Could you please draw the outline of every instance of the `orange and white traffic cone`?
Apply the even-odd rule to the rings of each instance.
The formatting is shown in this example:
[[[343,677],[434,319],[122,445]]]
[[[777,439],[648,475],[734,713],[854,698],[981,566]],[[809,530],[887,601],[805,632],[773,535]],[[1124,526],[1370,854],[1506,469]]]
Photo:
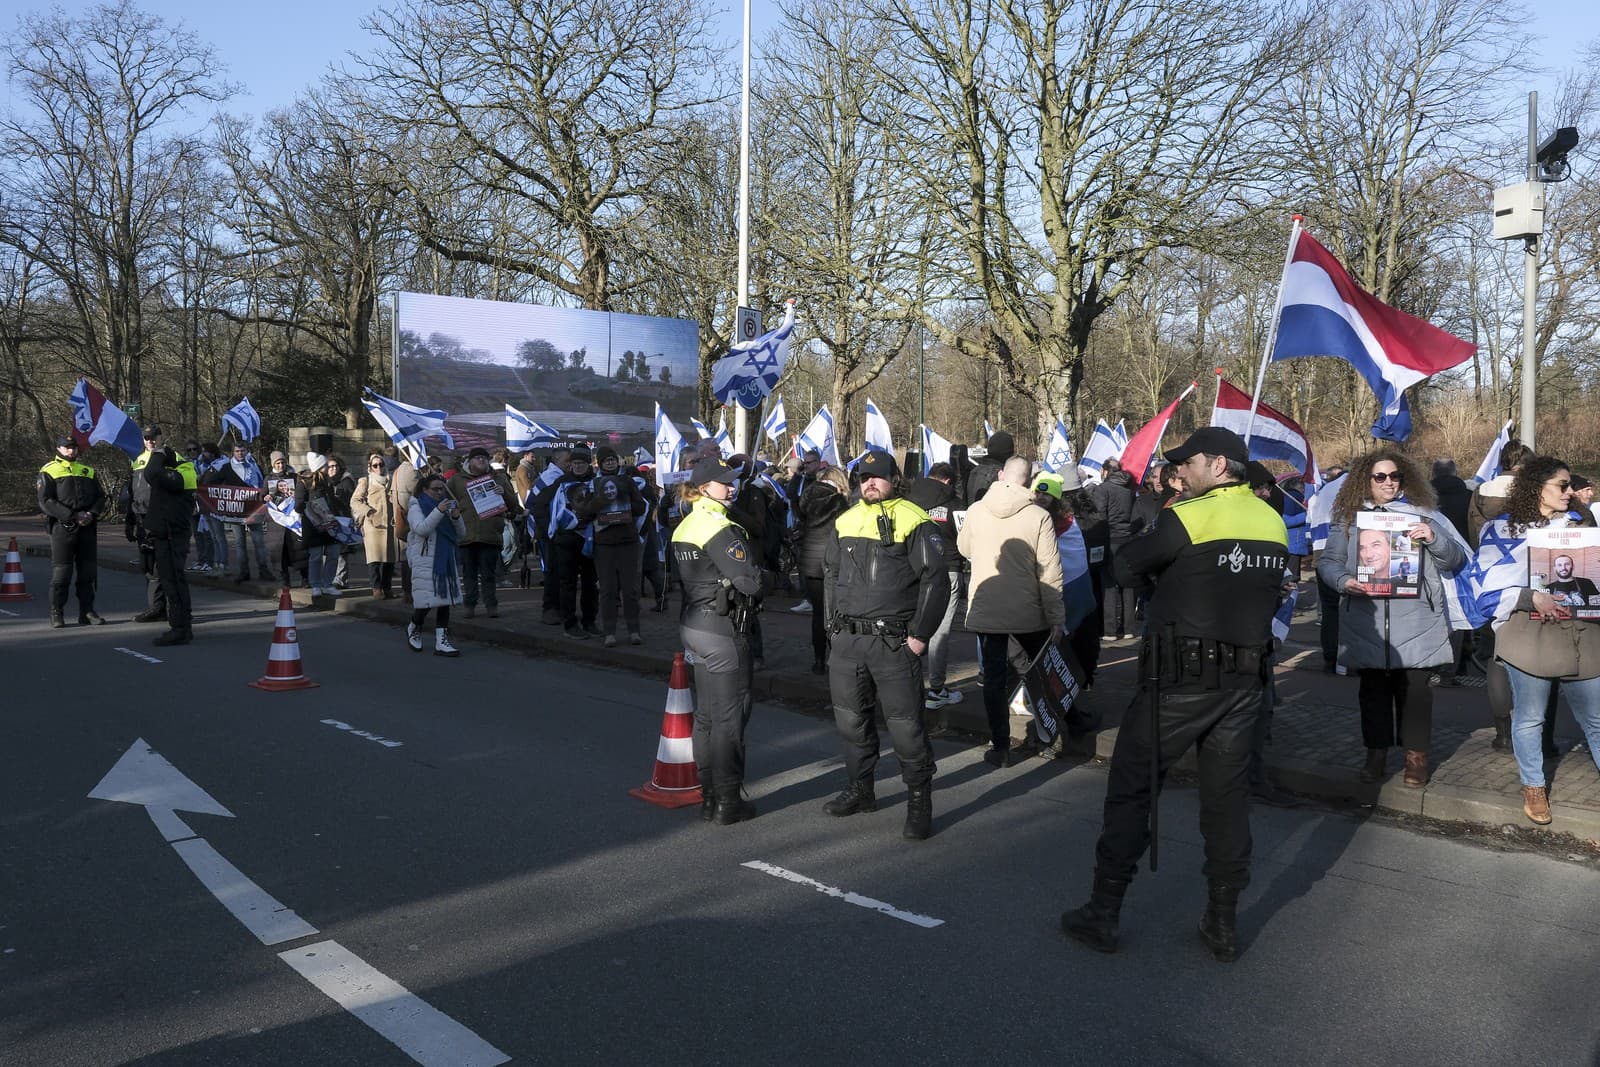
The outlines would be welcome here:
[[[0,601],[14,602],[31,600],[32,596],[26,590],[18,542],[14,536],[10,538],[5,560],[3,577],[0,581]]]
[[[266,674],[248,685],[267,691],[276,692],[297,690],[318,687],[317,683],[304,676],[301,655],[298,644],[298,632],[289,588],[283,586],[276,618],[272,644],[270,648]]]
[[[665,808],[678,808],[702,803],[702,794],[692,747],[694,703],[689,681],[689,669],[681,652],[675,653],[652,780],[639,787],[628,791],[630,795]]]

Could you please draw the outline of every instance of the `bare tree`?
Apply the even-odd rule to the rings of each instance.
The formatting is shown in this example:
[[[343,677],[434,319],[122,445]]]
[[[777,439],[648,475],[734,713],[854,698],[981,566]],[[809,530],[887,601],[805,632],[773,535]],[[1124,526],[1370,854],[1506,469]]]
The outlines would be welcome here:
[[[219,67],[211,50],[193,35],[124,1],[70,17],[60,10],[26,16],[4,47],[21,105],[0,122],[0,147],[8,161],[0,176],[0,196],[12,204],[11,225],[0,230],[0,241],[32,250],[62,288],[79,321],[78,366],[99,378],[114,398],[138,403],[143,397],[142,367],[151,347],[143,312],[153,284],[145,275],[154,244],[161,238],[177,188],[205,148],[199,138],[170,132],[195,104],[224,100],[232,90],[217,79]]]

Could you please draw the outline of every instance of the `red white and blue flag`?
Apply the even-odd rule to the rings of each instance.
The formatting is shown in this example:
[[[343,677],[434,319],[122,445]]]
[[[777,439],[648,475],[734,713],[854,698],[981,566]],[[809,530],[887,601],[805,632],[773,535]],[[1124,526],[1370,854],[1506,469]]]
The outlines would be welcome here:
[[[1411,418],[1403,391],[1430,376],[1463,363],[1473,355],[1476,347],[1426,322],[1387,305],[1359,287],[1330,252],[1295,225],[1280,292],[1276,338],[1270,359],[1274,361],[1309,356],[1327,356],[1348,361],[1371,387],[1383,408],[1371,431],[1375,437],[1402,442],[1411,432]]]
[[[73,436],[84,451],[96,443],[108,442],[121,449],[132,458],[137,458],[144,450],[141,428],[85,378],[80,378],[69,397],[69,403],[73,424]]]
[[[1257,404],[1254,421],[1250,418],[1251,396],[1229,384],[1219,376],[1217,396],[1210,425],[1226,428],[1248,439],[1250,458],[1254,460],[1275,460],[1288,463],[1301,472],[1308,485],[1313,483],[1315,467],[1311,448],[1304,431],[1297,423],[1264,403]]]

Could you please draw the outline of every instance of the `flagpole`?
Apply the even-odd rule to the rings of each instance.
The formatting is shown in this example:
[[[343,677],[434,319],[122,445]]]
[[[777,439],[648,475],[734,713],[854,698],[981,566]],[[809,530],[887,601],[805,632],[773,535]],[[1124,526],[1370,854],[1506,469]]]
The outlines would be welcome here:
[[[739,238],[737,303],[740,308],[747,306],[749,297],[749,258],[750,249],[749,226],[750,184],[750,80],[751,56],[751,0],[744,0],[743,15],[740,170]],[[744,451],[747,428],[747,412],[743,405],[736,403],[734,446],[736,452]]]
[[[1281,317],[1283,293],[1283,280],[1290,266],[1299,235],[1302,229],[1303,216],[1294,214],[1291,235],[1285,259],[1265,347],[1254,389],[1244,440],[1248,445],[1264,385],[1265,377],[1275,343]]]

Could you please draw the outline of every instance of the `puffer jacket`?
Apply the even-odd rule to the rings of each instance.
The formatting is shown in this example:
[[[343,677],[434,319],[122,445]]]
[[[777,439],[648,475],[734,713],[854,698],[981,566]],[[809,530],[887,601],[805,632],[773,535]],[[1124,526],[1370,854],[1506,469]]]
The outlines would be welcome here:
[[[838,516],[848,509],[849,501],[832,486],[819,480],[808,485],[801,494],[798,510],[800,543],[797,555],[801,577],[820,579],[824,576],[824,558],[826,546]]]
[[[1343,593],[1345,581],[1356,579],[1358,542],[1351,534],[1353,524],[1334,523],[1317,566],[1319,579],[1341,592],[1339,612],[1339,646],[1337,662],[1349,669],[1421,669],[1451,663],[1453,654],[1450,645],[1451,624],[1448,616],[1442,575],[1455,572],[1466,562],[1466,552],[1454,537],[1451,523],[1441,515],[1398,500],[1376,510],[1405,513],[1426,521],[1435,534],[1432,540],[1420,547],[1421,595],[1410,599],[1378,598]]]
[[[972,564],[965,628],[974,633],[1030,633],[1064,625],[1063,576],[1055,529],[1049,514],[1033,502],[1033,492],[1022,486],[998,480],[967,512],[967,518],[958,535],[958,549]]]
[[[455,528],[459,545],[466,534],[466,525],[461,514],[448,517],[442,508],[435,507],[431,513],[424,516],[420,500],[414,496],[408,507],[408,514],[410,534],[407,541],[407,556],[412,572],[412,600],[414,608],[420,609],[454,605],[462,602],[458,583],[451,583],[451,596],[441,596],[436,589],[433,572],[435,551],[439,540],[436,529],[441,522],[451,522]]]

